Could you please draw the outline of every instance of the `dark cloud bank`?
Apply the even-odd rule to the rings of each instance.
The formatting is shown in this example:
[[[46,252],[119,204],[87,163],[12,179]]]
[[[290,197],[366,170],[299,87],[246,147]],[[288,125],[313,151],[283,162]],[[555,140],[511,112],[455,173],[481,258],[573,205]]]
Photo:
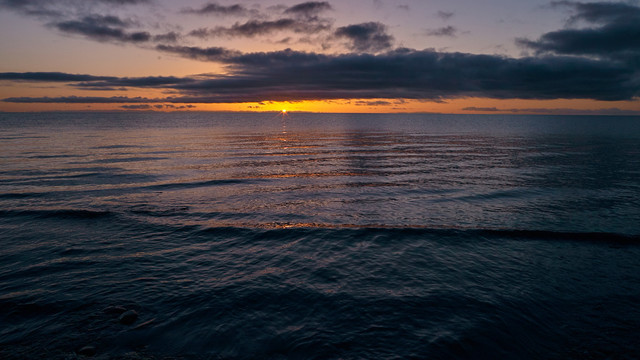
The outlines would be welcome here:
[[[517,43],[523,47],[533,50],[538,54],[556,54],[593,57],[606,60],[623,61],[636,68],[640,67],[640,7],[629,3],[611,3],[607,2],[589,3],[583,3],[568,1],[560,1],[551,3],[555,7],[570,8],[575,14],[570,17],[567,28],[543,34],[538,40],[518,39]],[[587,27],[573,27],[572,25],[586,23]]]
[[[438,100],[459,97],[486,97],[500,99],[542,99],[575,98],[606,100],[628,100],[638,96],[637,70],[619,63],[572,57],[532,57],[517,59],[488,55],[475,55],[459,53],[441,53],[429,50],[420,51],[401,49],[377,55],[365,54],[354,54],[334,56],[300,52],[289,50],[277,52],[244,54],[218,49],[177,48],[159,49],[194,58],[207,59],[227,63],[234,75],[208,78],[119,78],[90,81],[78,79],[76,86],[109,87],[165,88],[179,91],[183,96],[156,100],[171,102],[256,102],[266,100],[301,100],[367,98],[395,98]],[[100,102],[93,98],[11,98],[4,101],[19,102]],[[17,78],[14,73],[0,75],[0,79]],[[122,98],[105,98],[105,102],[122,102]],[[44,73],[41,81],[49,81],[50,75]],[[29,75],[31,81],[35,80],[35,75]],[[149,99],[138,99],[143,103]]]
[[[553,7],[573,11],[566,28],[544,34],[538,40],[518,39],[518,44],[536,55],[519,58],[501,56],[438,52],[433,50],[393,49],[393,38],[384,24],[373,22],[337,27],[330,35],[346,42],[352,53],[334,55],[288,50],[254,53],[246,53],[221,47],[202,47],[162,43],[152,46],[156,51],[196,60],[223,63],[230,72],[224,76],[119,78],[57,73],[0,73],[0,80],[21,81],[65,82],[76,88],[102,90],[129,88],[147,88],[162,89],[172,92],[175,96],[155,99],[135,97],[83,97],[7,98],[7,102],[112,103],[209,103],[346,99],[412,99],[438,101],[463,97],[485,97],[497,99],[559,99],[632,100],[640,95],[640,7],[626,3],[583,3],[563,1],[553,3]],[[289,17],[278,20],[251,20],[226,28],[202,29],[200,36],[250,36],[283,30],[313,33],[313,26],[329,25],[318,18],[319,14],[333,9],[327,2],[306,2],[281,10]],[[81,34],[95,40],[137,43],[149,43],[158,39],[148,33],[129,30],[134,25],[117,17],[103,16],[56,22],[55,27],[62,31]],[[185,9],[187,13],[241,16],[249,11],[245,6],[210,3],[199,9]],[[433,35],[444,36],[456,35],[454,27]],[[444,13],[440,17],[447,20],[454,14]],[[3,0],[0,6],[8,6],[12,1]],[[138,3],[143,1],[115,1],[119,3]]]

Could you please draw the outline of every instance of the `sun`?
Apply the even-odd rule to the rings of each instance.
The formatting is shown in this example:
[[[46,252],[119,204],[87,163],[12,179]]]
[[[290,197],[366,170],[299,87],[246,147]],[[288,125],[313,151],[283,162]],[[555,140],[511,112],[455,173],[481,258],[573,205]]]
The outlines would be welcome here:
[[[287,110],[286,109],[282,109],[281,112],[282,114],[286,114],[287,112]]]

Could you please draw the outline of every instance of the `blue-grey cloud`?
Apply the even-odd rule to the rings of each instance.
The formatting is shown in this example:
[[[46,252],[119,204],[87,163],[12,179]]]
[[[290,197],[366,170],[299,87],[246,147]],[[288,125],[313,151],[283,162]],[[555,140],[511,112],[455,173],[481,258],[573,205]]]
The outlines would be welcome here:
[[[388,106],[393,105],[393,103],[389,101],[383,100],[367,101],[359,100],[361,101],[356,101],[355,104],[357,106]]]
[[[95,41],[104,42],[135,43],[140,44],[152,41],[170,43],[176,43],[180,38],[180,34],[173,32],[155,35],[137,28],[141,27],[139,22],[104,13],[108,11],[122,10],[119,8],[134,5],[151,4],[156,0],[48,0],[0,0],[0,10],[5,9],[13,11],[23,15],[36,17],[45,25],[66,34],[79,35]]]
[[[197,81],[197,79],[191,78],[167,77],[159,76],[141,77],[127,78],[129,77],[119,78],[115,77],[111,78],[87,80],[78,80],[81,82],[72,85],[79,88],[95,90],[113,88],[126,88],[130,87],[141,88],[169,88],[173,86],[190,82]]]
[[[0,0],[0,8],[8,9],[20,13],[24,15],[40,17],[57,17],[62,15],[62,13],[50,4],[48,4],[45,2],[34,0]]]
[[[154,0],[94,0],[90,1],[68,0],[0,0],[0,8],[11,10],[27,16],[34,16],[44,18],[59,18],[65,15],[70,10],[78,8],[86,7],[87,3],[94,5],[123,6],[145,4],[150,4]]]
[[[295,5],[288,8],[283,12],[286,14],[292,14],[305,17],[310,18],[317,16],[323,12],[328,11],[333,9],[329,3],[325,1],[321,2],[312,1],[310,2],[306,2]]]
[[[151,105],[147,104],[133,104],[131,105],[125,105],[119,106],[122,108],[128,110],[149,110],[152,108]]]
[[[244,23],[236,23],[229,27],[202,28],[191,31],[188,35],[204,39],[212,37],[248,37],[265,36],[280,31],[291,31],[295,33],[313,34],[322,31],[326,31],[332,27],[329,23],[322,21],[303,21],[287,18],[272,21],[256,20],[250,20]]]
[[[390,49],[393,42],[393,37],[387,33],[387,29],[384,24],[377,22],[366,22],[368,23],[355,24],[337,28],[334,35],[339,38],[345,38],[350,41],[349,48],[354,51],[361,52],[377,52]]]
[[[468,111],[472,111],[491,112],[496,112],[505,111],[501,109],[499,109],[496,107],[477,107],[474,106],[470,107],[466,107],[461,110]]]
[[[448,20],[454,16],[455,14],[454,12],[444,11],[438,11],[436,14],[437,17],[443,20]]]
[[[640,8],[630,3],[610,3],[606,2],[588,3],[582,3],[569,1],[554,2],[555,7],[568,7],[576,13],[570,17],[569,25],[584,22],[593,26],[582,28],[576,28],[568,27],[564,29],[545,33],[537,41],[524,38],[517,39],[517,44],[523,47],[534,50],[537,54],[553,53],[567,55],[590,56],[621,61],[626,61],[640,68]]]
[[[591,23],[609,23],[615,21],[633,21],[640,16],[640,7],[629,2],[599,2],[585,3],[573,1],[554,1],[550,4],[555,8],[562,7],[567,7],[573,10],[575,14],[569,18],[569,23],[574,23],[582,20]]]
[[[94,15],[83,16],[81,19],[63,21],[52,24],[55,28],[64,33],[81,35],[94,40],[103,42],[108,41],[124,42],[139,43],[151,41],[152,36],[149,32],[143,31],[134,31],[132,32],[125,30],[131,23],[114,16]]]
[[[429,36],[442,37],[456,37],[457,35],[458,29],[453,26],[446,26],[441,28],[433,29],[428,29],[425,31],[425,35]]]
[[[153,0],[96,0],[94,1],[110,4],[124,5],[128,5],[145,4],[153,2]]]
[[[153,99],[142,97],[127,97],[123,96],[105,97],[91,97],[69,96],[63,97],[14,97],[5,99],[2,101],[18,103],[84,103],[88,104],[93,103],[100,103],[104,104],[109,103],[127,103],[166,102],[161,99]]]
[[[152,37],[153,41],[160,43],[177,43],[182,37],[182,35],[174,31],[173,31],[162,34],[155,35]]]
[[[217,3],[208,3],[198,9],[188,8],[182,10],[183,13],[195,14],[204,15],[219,15],[226,16],[230,15],[235,16],[244,16],[250,14],[250,10],[243,5],[237,4],[227,6],[221,5]]]
[[[82,86],[117,86],[166,89],[177,95],[170,98],[155,99],[74,97],[58,98],[11,98],[4,101],[19,102],[126,102],[206,103],[350,99],[412,99],[436,101],[465,97],[482,97],[498,99],[571,99],[630,100],[640,95],[640,88],[636,82],[638,71],[624,63],[563,56],[512,58],[493,55],[481,55],[458,53],[445,53],[428,50],[400,49],[376,55],[368,54],[329,55],[288,50],[273,52],[245,54],[221,48],[173,47],[163,46],[164,51],[195,59],[219,62],[228,65],[229,74],[217,77],[157,78],[125,78],[81,82]]]
[[[241,88],[246,95],[254,91],[265,99],[275,95],[296,99],[381,98],[437,99],[472,96],[476,97],[538,99],[575,98],[587,98],[603,100],[627,100],[639,95],[640,90],[632,78],[637,75],[634,69],[622,64],[571,57],[509,58],[492,55],[480,55],[402,49],[378,55],[364,54],[348,54],[336,56],[290,51],[248,54],[230,57],[224,60],[233,66],[235,73],[233,77],[208,80],[176,86],[180,90],[200,95],[214,93],[219,94]]]
[[[161,44],[162,45],[157,45],[155,49],[162,52],[173,54],[186,58],[203,61],[222,62],[227,61],[227,59],[239,56],[241,52],[221,47],[210,47],[206,48],[190,46],[176,46]]]
[[[117,77],[101,76],[97,76],[82,74],[71,74],[59,72],[25,72],[21,73],[17,72],[5,72],[0,74],[0,80],[23,81],[48,82],[79,82],[96,81],[117,80]]]

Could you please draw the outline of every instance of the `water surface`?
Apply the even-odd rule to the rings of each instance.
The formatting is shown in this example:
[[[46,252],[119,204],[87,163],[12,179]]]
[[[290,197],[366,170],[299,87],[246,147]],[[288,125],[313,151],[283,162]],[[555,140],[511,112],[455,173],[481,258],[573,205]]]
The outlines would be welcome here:
[[[192,113],[43,113],[0,115],[0,355],[4,358],[72,358],[86,345],[94,346],[100,358],[272,359],[289,358],[490,358],[639,358],[635,337],[640,323],[640,117],[401,115]],[[140,318],[132,325],[120,325],[114,306],[136,310]]]

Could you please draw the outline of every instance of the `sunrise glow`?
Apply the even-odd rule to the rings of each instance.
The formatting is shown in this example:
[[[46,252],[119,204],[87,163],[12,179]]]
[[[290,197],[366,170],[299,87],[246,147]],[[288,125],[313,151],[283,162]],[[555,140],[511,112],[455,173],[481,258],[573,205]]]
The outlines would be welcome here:
[[[347,0],[0,0],[0,360],[231,359],[640,359],[640,49],[640,0]]]
[[[58,0],[46,2],[0,1],[0,111],[266,111],[410,113],[421,112],[456,113],[569,114],[631,115],[640,113],[637,58],[638,50],[633,37],[639,7],[629,3],[526,2],[506,2],[495,11],[478,3],[462,4],[414,1],[399,4],[364,0],[345,2],[266,2],[227,4],[191,0],[177,3],[166,0],[93,1],[84,6],[73,0]],[[616,36],[616,42],[605,40]]]

